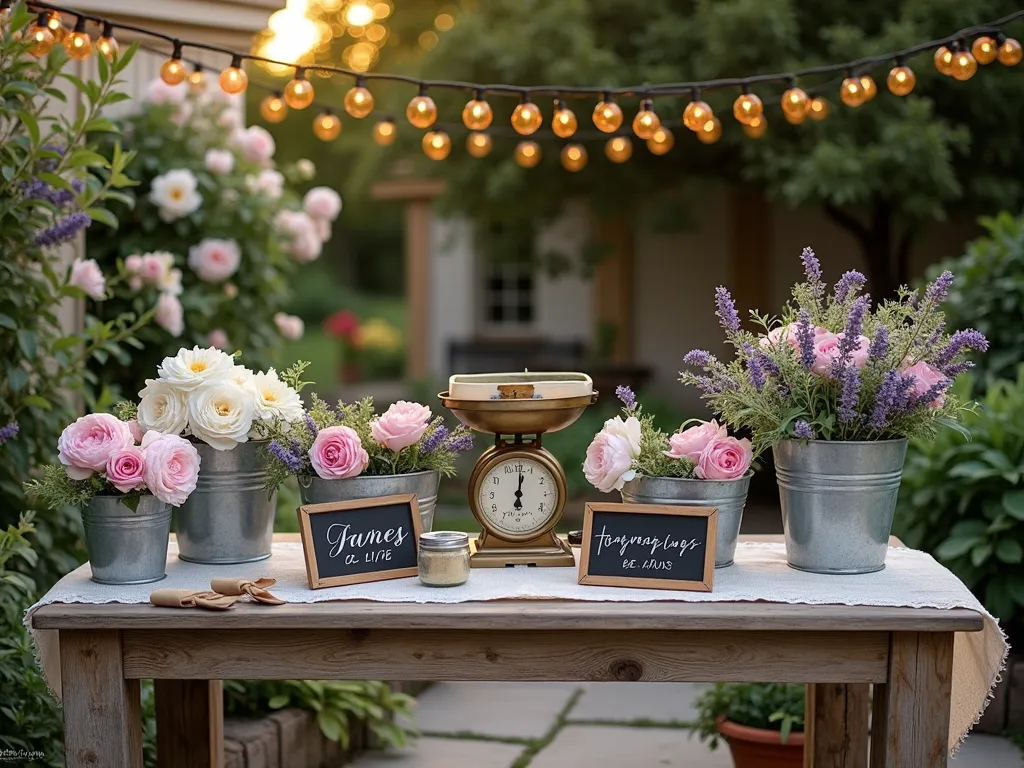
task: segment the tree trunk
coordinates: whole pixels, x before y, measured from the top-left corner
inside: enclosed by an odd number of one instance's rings
[[[832,219],[856,238],[861,248],[867,271],[868,288],[876,301],[895,298],[899,287],[909,282],[909,255],[913,240],[913,230],[908,227],[901,235],[898,243],[894,243],[894,211],[888,203],[880,200],[875,203],[868,224],[841,208],[829,204],[825,204],[825,211]]]

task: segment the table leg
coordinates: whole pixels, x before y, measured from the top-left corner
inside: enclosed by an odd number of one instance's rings
[[[804,768],[867,768],[868,754],[868,724],[870,689],[869,684],[852,684],[821,683],[807,685],[805,713],[805,733]]]
[[[71,768],[142,768],[142,751],[139,680],[125,680],[123,675],[121,635],[117,630],[61,630],[60,636],[61,677],[65,730],[66,765]]]
[[[223,683],[219,680],[168,680],[156,679],[154,683],[156,702],[157,748],[157,768],[222,768],[224,764],[223,721]]]
[[[916,768],[945,765],[948,746],[953,648],[953,633],[905,633],[891,634],[890,660],[887,683],[875,686],[872,715],[871,754],[871,768]]]

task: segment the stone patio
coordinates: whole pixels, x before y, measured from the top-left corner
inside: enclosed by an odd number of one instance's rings
[[[582,765],[594,768],[661,766],[695,768],[731,768],[732,761],[725,745],[714,751],[690,736],[685,726],[695,719],[693,701],[704,686],[694,684],[546,683],[437,683],[419,696],[412,725],[424,734],[407,749],[363,755],[353,764],[359,768],[557,768]],[[949,762],[950,768],[1024,768],[1021,750],[1004,738],[979,735],[970,737],[956,759]]]

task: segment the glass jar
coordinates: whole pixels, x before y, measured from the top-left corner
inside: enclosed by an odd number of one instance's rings
[[[453,531],[433,531],[421,535],[419,541],[419,554],[418,558],[419,578],[424,585],[435,587],[461,586],[468,580],[470,572],[470,550],[468,533]]]

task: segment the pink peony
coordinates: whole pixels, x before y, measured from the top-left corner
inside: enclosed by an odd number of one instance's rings
[[[389,407],[387,411],[371,423],[371,434],[374,440],[392,451],[397,452],[418,442],[426,431],[431,417],[430,407],[405,401],[399,401]]]
[[[222,329],[218,328],[210,331],[207,338],[209,346],[221,349],[227,349],[231,343],[226,332]]]
[[[263,169],[254,180],[253,185],[253,191],[261,193],[273,200],[279,199],[283,193],[284,185],[284,176],[279,172],[272,169]]]
[[[205,168],[211,173],[217,175],[224,175],[230,173],[234,167],[234,156],[229,150],[217,149],[210,149],[205,152],[204,161]]]
[[[111,455],[106,464],[106,472],[107,480],[122,493],[127,493],[144,487],[145,483],[144,475],[146,468],[145,456],[141,448],[133,445]]]
[[[154,317],[154,322],[175,337],[180,336],[184,329],[184,311],[180,300],[173,294],[169,292],[162,292],[159,296]]]
[[[102,271],[94,259],[83,260],[79,258],[73,263],[69,280],[69,284],[80,288],[90,297],[98,301],[103,300],[106,292],[106,283]]]
[[[368,453],[362,446],[359,436],[352,428],[345,426],[332,426],[320,430],[309,451],[309,455],[312,466],[318,477],[325,479],[345,479],[357,476],[365,469],[369,461]]]
[[[85,480],[96,471],[104,470],[110,457],[123,449],[133,446],[134,442],[129,425],[108,413],[97,413],[83,416],[64,429],[58,441],[58,457],[69,477],[75,480]]]
[[[143,261],[143,256],[136,254],[126,256],[125,263],[125,268],[128,273],[134,274],[138,274],[141,272]]]
[[[180,436],[150,431],[144,437],[142,446],[145,462],[145,470],[144,477],[147,488],[157,499],[176,507],[184,503],[196,487],[200,466],[200,457],[197,450],[193,444]]]
[[[242,149],[244,156],[251,161],[262,163],[269,161],[274,156],[276,149],[275,141],[269,132],[259,126],[251,126],[243,132]]]
[[[328,187],[320,186],[310,189],[306,194],[303,201],[303,209],[311,218],[332,222],[336,220],[342,208],[342,200],[336,191]]]
[[[182,84],[172,86],[163,81],[161,78],[157,77],[148,84],[144,97],[144,101],[153,104],[171,104],[180,105],[185,101],[187,94],[187,88]]]
[[[695,464],[706,446],[715,439],[724,439],[728,434],[725,426],[719,424],[714,420],[689,427],[682,432],[674,434],[669,438],[670,450],[665,452],[666,456],[677,459],[685,457]]]
[[[160,286],[168,282],[174,263],[174,256],[168,252],[160,252],[148,253],[142,256],[139,265],[138,274],[148,283],[155,286]]]
[[[933,386],[947,381],[947,377],[924,361],[919,361],[905,370],[904,374],[914,377],[914,385],[913,390],[915,397],[920,397],[926,394]],[[929,405],[938,408],[944,404],[945,392],[941,391]]]
[[[636,474],[632,467],[633,461],[639,457],[641,428],[639,420],[632,416],[624,420],[620,417],[610,418],[588,447],[583,468],[584,474],[589,482],[602,492],[608,492],[621,489],[627,481],[632,480]]]
[[[747,472],[752,461],[752,451],[751,442],[747,439],[738,440],[734,437],[715,438],[708,443],[700,455],[695,468],[695,473],[698,478],[709,480],[729,480],[741,477]]]
[[[188,264],[201,280],[208,282],[221,282],[232,276],[238,270],[241,259],[241,253],[237,241],[212,238],[205,238],[197,245],[191,247],[189,251]]]
[[[282,312],[279,312],[274,315],[274,322],[279,332],[283,338],[291,340],[297,340],[303,337],[304,331],[304,323],[302,319],[294,315],[290,315]]]

